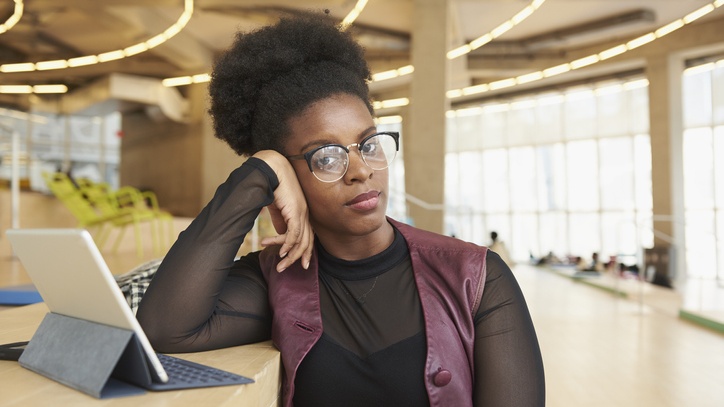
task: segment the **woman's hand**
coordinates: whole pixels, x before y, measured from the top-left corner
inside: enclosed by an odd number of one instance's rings
[[[261,242],[262,246],[281,245],[279,254],[282,259],[277,266],[277,271],[282,272],[297,260],[301,260],[303,268],[308,269],[313,249],[314,236],[309,219],[307,203],[293,168],[287,159],[277,152],[272,150],[264,150],[258,152],[253,156],[266,162],[274,171],[280,183],[274,192],[274,202],[267,207],[271,215],[271,219],[278,236],[262,238]]]

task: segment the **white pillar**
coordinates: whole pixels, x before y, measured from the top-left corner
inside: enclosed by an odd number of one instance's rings
[[[443,233],[443,214],[440,205],[444,203],[445,115],[448,105],[446,97],[448,62],[446,56],[448,45],[447,39],[449,6],[447,0],[413,0],[413,21],[411,59],[415,69],[410,87],[410,105],[403,126],[406,192],[412,196],[412,201],[408,199],[409,214],[416,226],[431,231]],[[425,205],[418,205],[421,200]]]

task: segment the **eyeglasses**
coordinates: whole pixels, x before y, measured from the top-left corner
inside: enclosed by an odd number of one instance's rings
[[[321,146],[300,155],[286,156],[290,160],[306,160],[309,168],[316,178],[323,182],[334,182],[342,178],[346,173],[349,166],[349,153],[351,147],[356,146],[365,164],[374,170],[382,170],[388,167],[395,157],[399,148],[399,132],[378,132],[365,138],[359,143],[353,143],[345,147],[338,144],[330,144]]]

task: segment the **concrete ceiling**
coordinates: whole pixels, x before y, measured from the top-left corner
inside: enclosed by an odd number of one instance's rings
[[[620,40],[625,41],[662,26],[708,4],[712,0],[547,0],[536,13],[498,39],[466,56],[468,63],[455,64],[456,75],[471,83],[493,80],[517,74],[515,61],[529,61],[536,58],[555,56],[562,58],[579,48]],[[162,78],[208,72],[215,56],[230,45],[237,30],[248,30],[274,21],[280,16],[325,9],[341,20],[355,5],[357,0],[196,0],[193,17],[185,29],[165,44],[151,50],[125,59],[89,66],[38,72],[0,74],[0,84],[30,84],[65,83],[73,90],[112,73],[122,73]],[[124,48],[160,33],[180,16],[183,10],[183,0],[25,0],[25,12],[19,23],[9,31],[0,35],[0,64],[66,59]],[[368,59],[374,71],[399,67],[409,63],[413,0],[370,0],[351,30],[366,47]],[[527,6],[530,0],[449,0],[451,9],[448,27],[451,49],[489,32]],[[0,7],[0,22],[13,13],[13,2],[5,1]],[[724,14],[723,6],[705,18],[721,18]],[[0,103],[12,104],[17,96],[3,95]]]

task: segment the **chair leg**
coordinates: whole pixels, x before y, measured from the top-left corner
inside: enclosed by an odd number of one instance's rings
[[[159,238],[160,233],[159,226],[158,228],[156,217],[150,219],[149,224],[151,229],[151,233],[153,248],[153,252],[155,255],[159,255],[161,250],[160,249],[160,236]]]
[[[166,219],[163,217],[158,217],[156,221],[158,222],[160,254],[163,255],[167,250],[169,246],[168,235],[168,227],[166,223]]]
[[[168,239],[166,247],[167,249],[171,247],[173,245],[175,237],[173,217],[169,217],[166,221],[167,221],[167,227]]]
[[[134,219],[134,227],[136,243],[137,253],[138,258],[142,258],[143,257],[143,253],[142,238],[140,228],[140,223],[138,219]]]
[[[107,228],[105,224],[101,224],[99,225],[99,229],[97,232],[97,236],[96,238],[98,247],[101,249],[105,244],[107,240],[110,236],[111,229],[113,228],[112,226],[108,227]]]
[[[173,217],[164,215],[160,215],[154,219],[157,224],[159,235],[159,254],[163,254],[163,251],[168,249],[174,242]]]
[[[117,236],[113,247],[112,250],[113,253],[116,253],[120,245],[122,239],[125,233],[126,227],[125,225],[120,227],[120,230],[118,236]]]
[[[88,231],[92,236],[95,243],[98,248],[102,250],[107,238],[110,234],[110,230],[106,228],[106,224],[104,223],[94,225],[90,226],[83,226],[79,225],[79,227],[82,227]]]

